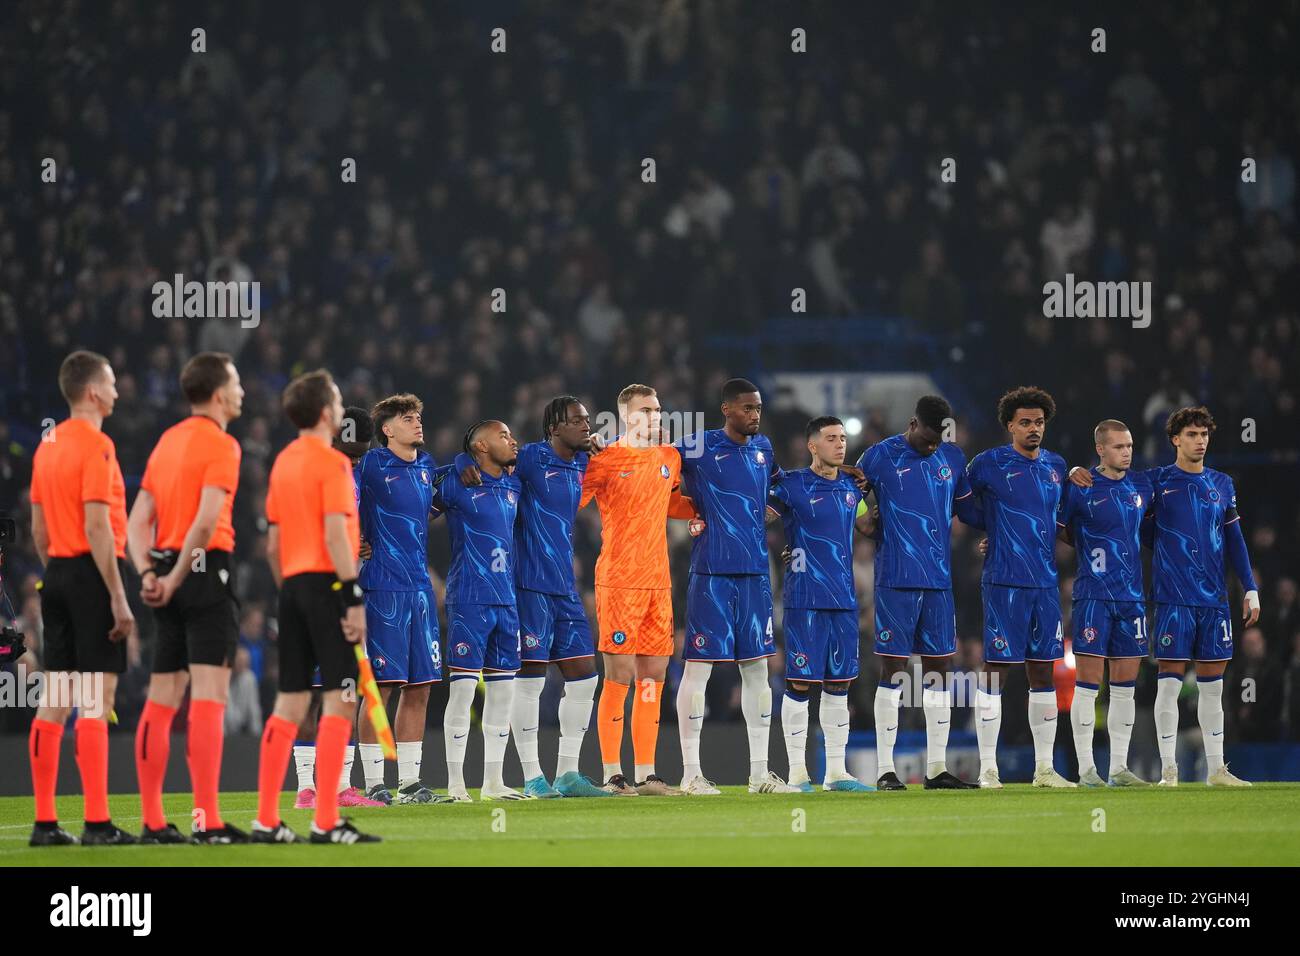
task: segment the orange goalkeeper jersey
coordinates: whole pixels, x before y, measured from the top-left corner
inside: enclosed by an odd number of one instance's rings
[[[696,516],[691,501],[679,492],[681,460],[679,452],[672,445],[658,445],[645,448],[629,447],[622,438],[588,460],[579,508],[595,497],[602,520],[602,546],[596,566],[595,585],[616,588],[669,589],[671,585],[668,562],[667,517],[688,518]]]

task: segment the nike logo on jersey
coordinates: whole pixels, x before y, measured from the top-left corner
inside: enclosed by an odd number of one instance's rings
[[[534,726],[533,728],[523,728],[521,732],[526,733],[534,732],[538,730],[538,726]]]
[[[471,500],[476,500],[481,497],[488,493],[485,492],[480,492],[472,494]]]
[[[982,722],[991,722],[997,719],[998,718],[981,718]]]
[[[1219,736],[1223,734],[1223,730],[1218,732],[1211,732],[1212,737],[1213,736]]]
[[[946,720],[937,721],[938,726],[939,725],[945,725],[949,723],[951,721]]]
[[[690,720],[701,720],[704,715],[689,715],[688,718]]]
[[[1093,726],[1093,722],[1081,722],[1081,726],[1084,727],[1089,727]]]
[[[841,728],[850,726],[848,722],[844,722],[846,723],[841,723],[836,726]],[[895,730],[896,726],[893,728],[889,728],[890,731]]]
[[[801,734],[805,732],[802,730],[791,731],[790,736],[796,736]]]
[[[560,472],[546,472],[544,476],[547,479],[558,476]]]
[[[1177,489],[1165,489],[1162,491],[1162,495],[1166,495],[1170,493],[1174,493]]]
[[[824,499],[822,497],[815,498],[809,499],[809,503],[814,505]]]
[[[723,459],[729,456],[730,452],[725,454],[715,454],[715,462]]]
[[[391,482],[391,481],[395,480],[400,476],[396,475],[389,475],[391,476],[386,476],[384,480],[386,484]]]
[[[458,735],[453,735],[453,739],[456,740],[462,739],[468,735],[466,734],[460,734]]]
[[[623,720],[623,716],[617,716],[613,718],[612,717],[612,722],[619,722]]]
[[[1174,735],[1170,734],[1172,735],[1162,735],[1161,739],[1169,739],[1173,737]]]
[[[908,472],[912,469],[911,468],[897,469],[896,472],[899,477]]]
[[[619,476],[622,478],[630,477],[633,473],[632,471],[623,471],[625,472],[620,472]]]
[[[1006,478],[1010,479],[1019,476],[1022,472],[1014,472],[1006,474]]]
[[[772,713],[768,712],[760,715],[760,719],[765,719],[770,717]]]

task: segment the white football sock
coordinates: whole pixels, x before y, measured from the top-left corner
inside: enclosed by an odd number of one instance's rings
[[[367,791],[376,786],[384,785],[385,776],[385,761],[382,744],[378,743],[360,743],[358,747],[360,754]]]
[[[846,776],[845,759],[846,746],[849,735],[849,714],[848,693],[836,694],[823,689],[819,709],[819,721],[825,742],[826,758],[826,779],[832,780]]]
[[[556,776],[578,771],[582,745],[589,725],[598,678],[594,674],[588,677],[565,682],[564,693],[558,708],[560,735]]]
[[[810,779],[806,764],[806,748],[809,724],[809,701],[806,695],[793,696],[793,692],[787,691],[782,700],[781,721],[789,765],[789,782],[796,784]]]
[[[398,774],[399,789],[415,784],[419,784],[421,780],[421,772],[423,740],[415,741],[397,741],[396,745],[399,775]]]
[[[705,710],[705,692],[713,665],[709,662],[699,661],[686,661],[681,682],[677,690],[676,705],[684,771],[682,781],[688,781],[702,775],[700,756],[700,739]]]
[[[1113,776],[1119,770],[1127,767],[1129,748],[1135,716],[1135,688],[1131,683],[1119,684],[1111,683],[1110,688],[1110,701],[1107,721],[1110,744],[1110,775]]]
[[[1076,681],[1070,712],[1071,724],[1079,771],[1081,777],[1089,770],[1095,770],[1094,739],[1096,707],[1098,692],[1098,686]]]
[[[293,751],[295,766],[299,790],[314,790],[315,748],[314,744],[294,744]]]
[[[894,750],[899,722],[898,717],[903,693],[902,686],[882,683],[877,688],[873,707],[875,722],[877,748],[878,776],[895,771],[894,758]],[[826,727],[823,720],[823,732]]]
[[[738,663],[741,681],[741,705],[748,732],[750,760],[750,781],[758,781],[766,777],[768,773],[770,730],[772,706],[772,695],[768,678],[768,659],[762,658]]]
[[[997,747],[1002,717],[1002,700],[1000,692],[993,694],[981,687],[976,689],[975,712],[976,730],[980,761],[981,774],[988,770],[997,771]]]
[[[1179,719],[1178,700],[1183,684],[1183,676],[1178,674],[1161,674],[1157,683],[1157,693],[1154,709],[1154,714],[1162,768],[1176,766],[1177,735]]]
[[[1056,734],[1058,711],[1055,688],[1031,689],[1029,694],[1028,715],[1034,746],[1036,770],[1053,768],[1053,752]]]
[[[922,702],[926,724],[927,746],[927,778],[934,778],[947,771],[946,754],[951,723],[951,697],[948,688],[943,685],[942,681],[937,681],[930,687],[923,689]]]
[[[354,741],[349,741],[344,756],[344,762],[341,771],[338,793],[341,793],[352,786],[352,771],[356,749],[356,745]]]
[[[1224,766],[1224,712],[1222,703],[1223,681],[1222,677],[1207,678],[1197,678],[1198,697],[1197,714],[1203,737],[1203,743],[1208,773],[1213,774]]]
[[[547,678],[541,677],[515,677],[514,682],[514,695],[510,715],[510,727],[520,759],[525,781],[542,775],[538,752],[539,703]]]
[[[444,737],[448,775],[448,787],[450,792],[462,792],[466,790],[464,778],[464,762],[471,721],[471,710],[477,683],[476,675],[459,678],[453,677],[450,683],[448,702],[444,714]]]
[[[485,698],[482,719],[482,729],[484,741],[484,775],[483,786],[487,789],[500,789],[504,787],[503,776],[504,756],[510,736],[510,715],[513,698],[513,677],[495,677],[486,680]]]

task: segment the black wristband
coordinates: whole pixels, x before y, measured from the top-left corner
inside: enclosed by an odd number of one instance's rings
[[[338,580],[332,583],[331,588],[338,597],[341,605],[345,610],[352,607],[362,605],[364,601],[364,593],[355,578],[346,581]]]

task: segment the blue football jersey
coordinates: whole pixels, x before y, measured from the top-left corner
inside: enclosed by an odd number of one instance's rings
[[[1141,602],[1144,598],[1140,532],[1144,513],[1151,506],[1152,488],[1148,473],[1128,471],[1122,479],[1110,479],[1093,467],[1093,486],[1078,487],[1067,482],[1064,486],[1058,517],[1059,524],[1069,529],[1077,552],[1078,568],[1071,593],[1074,600],[1100,600],[1122,602]]]
[[[515,604],[514,571],[514,531],[520,495],[520,484],[517,478],[505,473],[496,479],[484,471],[480,487],[465,487],[453,465],[445,466],[435,472],[433,511],[446,514],[449,526],[452,557],[447,583],[446,604]]]
[[[1199,474],[1184,472],[1175,463],[1149,470],[1154,506],[1154,553],[1152,571],[1154,597],[1158,603],[1214,607],[1226,606],[1227,601],[1225,550],[1225,528],[1239,519],[1234,484],[1228,476],[1207,467]]]
[[[362,564],[359,581],[364,590],[419,591],[431,588],[427,565],[427,535],[433,497],[434,462],[430,455],[421,450],[411,462],[404,461],[385,446],[367,451],[356,470],[362,535],[371,546],[372,556]]]
[[[753,435],[746,444],[738,444],[729,438],[723,428],[690,435],[676,446],[682,457],[683,492],[691,498],[697,511],[706,523],[706,530],[692,541],[690,573],[733,575],[769,573],[765,509],[771,482],[780,474],[769,438],[761,434]]]
[[[520,513],[515,528],[517,586],[544,593],[567,595],[575,592],[573,531],[589,454],[579,451],[570,462],[556,454],[549,442],[534,442],[520,448],[514,473],[521,485]]]
[[[902,433],[883,440],[864,451],[857,464],[871,484],[880,508],[882,541],[875,558],[875,582],[877,587],[940,589],[951,588],[951,523],[957,502],[973,497],[967,480],[965,456],[958,446],[944,442],[928,457],[915,451]]]
[[[1041,448],[1037,458],[1031,459],[1019,453],[1010,443],[982,452],[971,459],[967,472],[971,489],[979,497],[989,535],[989,546],[981,580],[987,584],[1042,588],[1058,586],[1054,557],[1057,512],[1067,472],[1066,462],[1056,453]]]
[[[784,473],[771,487],[768,504],[781,515],[787,541],[793,553],[792,561],[786,570],[783,588],[783,606],[789,608],[857,610],[852,563],[855,516],[863,495],[852,479],[842,473],[833,481],[817,475],[809,468]]]

